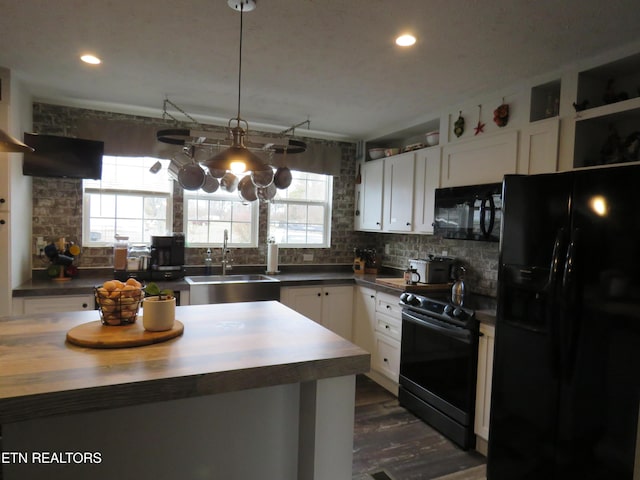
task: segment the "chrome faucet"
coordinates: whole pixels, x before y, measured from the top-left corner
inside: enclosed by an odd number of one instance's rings
[[[228,231],[229,230],[225,229],[223,238],[222,259],[221,263],[222,269],[222,275],[226,275],[226,273],[227,269],[231,269],[232,268],[229,264],[229,260],[227,256],[229,252],[227,247],[228,243]]]

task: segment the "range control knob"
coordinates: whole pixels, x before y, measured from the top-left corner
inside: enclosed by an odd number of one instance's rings
[[[414,296],[410,294],[405,292],[400,295],[400,301],[405,304],[408,304],[408,299],[409,297],[413,297]]]
[[[447,304],[446,306],[445,304],[444,310],[443,310],[445,314],[450,315],[454,311],[453,307],[449,304]]]
[[[467,315],[465,311],[460,308],[455,308],[453,311],[453,317],[463,320],[465,319]]]

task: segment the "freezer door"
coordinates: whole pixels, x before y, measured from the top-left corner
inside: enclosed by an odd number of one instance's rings
[[[566,320],[561,331],[563,350],[563,371],[559,411],[556,478],[604,479],[629,480],[640,477],[633,477],[640,398],[640,232],[640,202],[637,197],[640,181],[640,166],[593,170],[577,173],[572,204],[571,242],[565,262],[571,266],[562,277],[561,294],[568,303]]]
[[[560,377],[557,339],[557,281],[562,275],[561,259],[566,253],[566,242],[570,224],[569,210],[570,204],[571,178],[565,175],[543,175],[529,177],[505,176],[503,196],[504,209],[499,279],[498,302],[487,473],[490,480],[553,479]]]

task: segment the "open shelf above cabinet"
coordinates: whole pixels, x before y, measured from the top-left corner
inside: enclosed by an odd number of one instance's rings
[[[587,102],[585,109],[576,112],[574,155],[574,168],[640,161],[640,53],[579,73],[576,104]]]
[[[536,121],[558,116],[559,112],[559,108],[561,88],[561,81],[557,80],[536,86],[531,89],[530,116],[530,122]]]

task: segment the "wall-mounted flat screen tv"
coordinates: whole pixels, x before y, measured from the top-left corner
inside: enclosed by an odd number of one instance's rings
[[[102,159],[104,151],[104,142],[100,141],[82,139],[50,135],[30,133],[24,133],[24,143],[34,148],[34,152],[23,154],[23,175],[46,177],[56,177],[100,179],[102,172]]]

